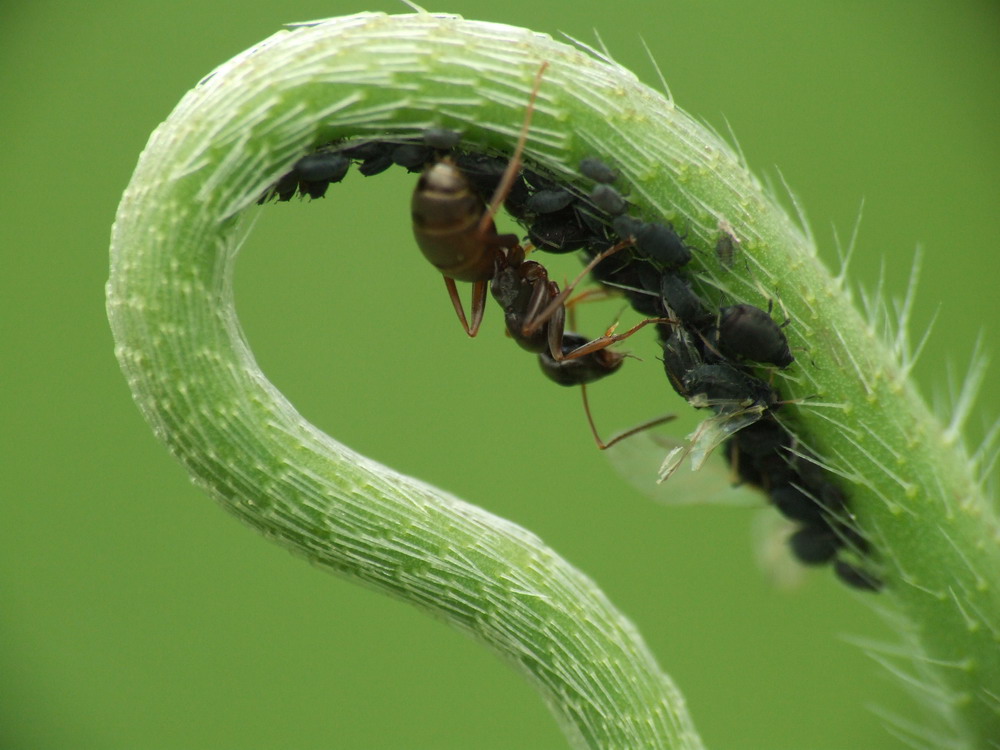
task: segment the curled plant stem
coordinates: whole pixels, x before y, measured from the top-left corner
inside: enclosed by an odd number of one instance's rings
[[[256,199],[301,156],[319,144],[351,137],[417,137],[429,126],[449,127],[486,152],[509,152],[520,125],[529,90],[541,62],[548,62],[526,150],[526,161],[569,183],[581,184],[576,165],[594,154],[618,169],[631,201],[645,218],[671,221],[686,232],[702,284],[721,297],[765,305],[775,299],[791,322],[786,330],[800,360],[775,380],[785,398],[805,400],[782,408],[783,418],[827,468],[843,477],[859,527],[872,539],[885,589],[880,601],[906,636],[908,667],[947,722],[942,735],[959,747],[989,747],[1000,734],[1000,548],[997,519],[984,498],[955,424],[943,429],[916,395],[895,356],[853,307],[848,291],[818,263],[811,239],[788,218],[721,140],[619,66],[527,30],[422,13],[400,16],[361,14],[284,30],[218,68],[190,92],[152,136],[119,207],[113,231],[108,306],[119,360],[145,418],[197,481],[227,508],[272,538],[330,569],[406,599],[471,632],[525,672],[539,688],[569,737],[581,748],[700,748],[679,694],[632,627],[593,584],[527,531],[350,451],[306,422],[260,373],[235,317],[232,290],[234,257]],[[712,253],[723,225],[739,239],[739,262],[724,270]]]

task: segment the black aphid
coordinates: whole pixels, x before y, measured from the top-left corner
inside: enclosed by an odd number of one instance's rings
[[[506,162],[496,157],[473,153],[461,153],[454,156],[453,160],[479,196],[486,202],[491,198],[500,181],[506,167]]]
[[[397,145],[392,152],[392,160],[396,165],[404,167],[410,172],[418,172],[423,170],[425,166],[433,160],[434,156],[434,151],[430,147],[414,143]]]
[[[291,171],[279,178],[272,189],[259,199],[257,203],[264,203],[271,195],[275,195],[278,201],[283,202],[289,201],[295,194],[298,188],[299,181],[294,171]]]
[[[536,171],[525,168],[521,173],[524,180],[532,191],[561,189],[560,184]]]
[[[788,519],[815,526],[828,526],[825,513],[817,499],[793,484],[784,484],[772,488],[769,494],[771,501],[781,514]]]
[[[273,195],[279,201],[288,201],[298,192],[316,199],[324,196],[329,184],[342,181],[350,166],[350,160],[337,151],[323,150],[305,155],[294,164],[292,170],[282,176],[266,194],[259,199],[257,203],[263,203]]]
[[[461,134],[455,131],[441,127],[431,127],[424,131],[423,136],[423,141],[426,146],[443,151],[447,151],[455,147],[461,141]]]
[[[682,383],[689,400],[701,395],[717,411],[721,413],[734,411],[752,406],[764,406],[772,409],[777,403],[777,393],[764,381],[743,372],[725,363],[697,365],[683,376]]]
[[[606,242],[610,236],[606,217],[602,216],[594,208],[578,202],[573,205],[573,209],[581,226],[585,226],[592,234],[595,240],[594,244],[602,244],[610,247],[611,243]]]
[[[304,182],[317,182],[336,183],[341,181],[347,173],[350,166],[350,159],[340,153],[331,151],[319,151],[304,156],[295,163],[293,170],[298,179]]]
[[[364,141],[364,142],[348,145],[341,149],[340,153],[351,159],[362,161],[382,156],[387,153],[391,153],[395,145],[379,141]]]
[[[587,157],[580,161],[580,172],[585,176],[599,183],[612,183],[617,179],[617,175],[616,171],[596,157]]]
[[[793,533],[788,540],[791,551],[800,562],[807,565],[821,565],[831,562],[843,545],[841,538],[830,527],[820,526],[806,526]]]
[[[592,237],[591,232],[580,224],[571,206],[553,213],[539,215],[529,228],[529,240],[537,248],[546,252],[559,253],[573,252],[588,246]]]
[[[664,370],[671,385],[678,394],[686,398],[689,392],[687,387],[684,383],[684,378],[697,367],[702,364],[701,356],[684,327],[676,326],[669,335],[662,341]]]
[[[784,368],[791,364],[795,359],[790,352],[787,338],[779,325],[775,323],[767,312],[748,303],[720,308],[718,331],[718,344],[720,351],[728,357],[735,359],[745,359],[757,362],[768,363]]]
[[[507,166],[507,162],[501,158],[473,153],[455,155],[454,161],[484,204],[490,202]],[[525,206],[530,194],[522,172],[514,181],[504,203],[505,210],[517,219],[523,219],[526,214]]]
[[[883,582],[874,575],[852,564],[842,560],[837,560],[834,564],[834,572],[841,581],[851,587],[864,591],[877,592],[883,587]]]
[[[504,207],[509,214],[516,219],[523,220],[528,217],[527,202],[530,196],[530,191],[522,174],[515,179],[504,202]],[[492,193],[484,197],[487,203],[492,200]]]
[[[568,191],[560,189],[544,189],[536,191],[527,201],[526,207],[529,212],[537,214],[550,214],[564,209],[572,203],[574,199],[573,194]]]
[[[600,209],[611,215],[619,215],[624,213],[629,205],[616,189],[606,184],[600,184],[595,186],[590,195],[590,199]]]
[[[705,317],[706,310],[702,302],[683,278],[669,272],[661,275],[659,293],[667,307],[676,318],[686,323],[693,323]]]
[[[741,479],[767,493],[777,487],[799,481],[799,477],[795,472],[784,451],[776,451],[757,456],[742,454],[736,442],[730,441],[731,448],[729,455],[737,470],[737,474]]]
[[[620,239],[625,240],[636,237],[644,225],[644,222],[631,216],[625,215],[615,216],[612,222],[612,227],[614,231]]]
[[[741,454],[735,440],[731,439],[725,443],[725,457],[731,468],[735,473],[738,481],[733,483],[737,486],[746,484],[759,490],[766,490],[769,482],[761,470],[756,466],[756,462]]]
[[[768,416],[742,429],[732,438],[735,442],[741,460],[750,460],[781,452],[789,446],[791,437],[785,428],[780,425],[772,415]]]
[[[622,252],[602,260],[592,271],[592,276],[600,282],[619,289],[624,292],[633,309],[649,317],[663,317],[664,311],[658,289],[660,272],[652,265],[640,259],[627,259]],[[591,246],[607,244],[592,238]],[[608,248],[600,246],[601,250]]]
[[[378,156],[366,159],[358,166],[358,170],[363,176],[368,177],[379,174],[387,170],[393,165],[393,155],[392,151],[388,151]]]
[[[654,222],[645,224],[635,233],[636,249],[639,254],[652,260],[666,269],[676,269],[688,263],[691,259],[691,252],[683,243],[675,231],[669,226]]]

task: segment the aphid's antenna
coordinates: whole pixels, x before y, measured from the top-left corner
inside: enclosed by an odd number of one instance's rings
[[[639,37],[646,53],[656,73],[664,92],[666,98],[671,104],[674,102],[672,93],[659,65],[649,46],[644,37],[640,33]]]

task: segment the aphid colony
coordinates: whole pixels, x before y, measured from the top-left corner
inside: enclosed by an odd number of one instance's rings
[[[766,311],[746,303],[713,308],[697,294],[685,270],[693,251],[669,223],[645,221],[628,213],[629,202],[614,185],[618,173],[598,158],[584,158],[579,165],[581,177],[594,183],[589,194],[520,164],[537,86],[537,80],[518,145],[511,160],[460,149],[461,134],[440,128],[429,129],[418,139],[331,144],[304,156],[259,199],[287,201],[297,194],[321,198],[330,184],[341,181],[354,163],[361,174],[371,177],[396,164],[421,175],[412,202],[415,239],[426,257],[440,272],[463,328],[474,337],[484,316],[487,287],[502,308],[508,333],[520,346],[538,355],[542,372],[560,385],[583,387],[620,369],[626,355],[608,348],[648,325],[656,325],[666,376],[673,389],[696,408],[711,408],[725,438],[724,451],[736,480],[763,491],[780,513],[798,526],[788,540],[792,553],[805,565],[832,564],[839,579],[856,589],[878,591],[882,583],[860,565],[871,553],[869,543],[856,531],[844,492],[775,417],[783,402],[775,389],[754,371],[764,366],[785,369],[795,361],[783,330]],[[527,239],[536,250],[555,253],[583,252],[593,279],[605,288],[620,291],[645,319],[624,333],[590,338],[565,330],[567,300],[576,282],[561,291],[541,263],[529,259],[516,234],[497,234],[493,218],[500,204],[527,229]],[[730,228],[721,226],[716,253],[724,266],[730,266],[739,244]],[[454,282],[472,282],[471,324],[467,319]],[[596,442],[601,448],[671,416],[654,420],[603,443],[586,410]]]

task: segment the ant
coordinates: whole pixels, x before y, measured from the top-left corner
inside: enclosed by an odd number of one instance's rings
[[[411,203],[414,237],[425,257],[442,273],[450,298],[465,331],[471,338],[477,334],[485,311],[487,282],[495,276],[498,264],[505,259],[504,249],[512,250],[519,245],[515,234],[497,234],[493,218],[514,183],[522,164],[521,157],[526,143],[538,91],[549,62],[543,62],[538,70],[514,153],[495,190],[489,206],[485,207],[468,179],[453,160],[447,157],[439,159],[424,170],[414,191]],[[473,283],[471,315],[472,325],[468,322],[455,284],[455,280]]]
[[[650,323],[674,322],[664,318],[645,319],[622,334],[614,334],[614,325],[601,336],[591,340],[565,331],[566,301],[573,289],[600,261],[635,243],[631,240],[620,242],[597,254],[570,285],[562,292],[541,263],[526,259],[526,252],[514,234],[497,234],[494,216],[518,179],[537,94],[548,63],[544,61],[538,70],[515,149],[487,207],[455,161],[447,156],[437,160],[424,170],[413,194],[411,205],[415,240],[426,258],[442,273],[452,304],[466,333],[473,338],[479,330],[485,310],[487,281],[492,295],[503,308],[507,332],[522,348],[540,355],[540,363],[547,376],[560,384],[582,386],[585,410],[596,442],[602,450],[638,429],[603,442],[596,432],[587,402],[585,385],[618,370],[625,355],[607,350],[610,345],[627,338]],[[470,326],[457,290],[455,281],[473,282]]]
[[[630,336],[644,326],[665,319],[649,319],[618,335],[611,331],[568,352],[563,352],[564,302],[577,283],[603,259],[631,245],[631,241],[622,242],[597,255],[574,282],[561,293],[541,263],[526,260],[526,252],[514,234],[498,234],[493,218],[518,176],[536,99],[547,62],[543,62],[536,76],[515,150],[495,190],[489,206],[484,206],[469,180],[452,159],[445,157],[434,162],[423,172],[414,192],[411,204],[414,236],[425,257],[442,272],[449,295],[463,328],[470,337],[477,335],[485,310],[487,281],[494,297],[504,309],[508,332],[525,349],[537,353],[547,349],[554,360],[573,359],[607,347]],[[473,282],[470,326],[458,294],[455,281]]]

